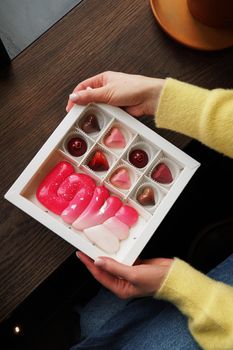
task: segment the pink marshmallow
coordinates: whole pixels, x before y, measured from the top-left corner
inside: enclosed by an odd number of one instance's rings
[[[101,225],[96,226],[84,229],[84,233],[87,238],[98,247],[106,252],[110,254],[116,253],[119,250],[120,246],[118,238],[111,233],[105,226]]]
[[[69,199],[65,196],[59,196],[57,192],[60,186],[67,177],[74,173],[74,168],[70,163],[66,161],[62,161],[57,164],[44,179],[37,189],[36,196],[39,202],[55,214],[60,215],[65,208],[69,205]]]
[[[93,196],[89,204],[84,211],[73,223],[73,227],[78,230],[82,230],[85,228],[96,225],[100,223],[102,217],[104,218],[103,221],[105,221],[105,215],[106,216],[105,212],[108,207],[104,209],[102,216],[101,216],[101,212],[100,210],[109,196],[109,191],[103,186],[97,186],[95,189]],[[99,213],[99,219],[98,216],[98,211]]]
[[[74,227],[80,230],[81,230],[88,227],[95,226],[101,224],[110,217],[114,216],[114,214],[118,211],[122,204],[121,200],[116,197],[112,196],[108,198],[100,209],[92,213],[88,218],[86,217],[82,219],[78,222],[77,226],[77,221]]]
[[[58,190],[58,195],[66,197],[70,200],[69,205],[63,211],[61,215],[62,219],[66,222],[70,224],[78,218],[86,208],[90,202],[92,198],[96,185],[94,181],[90,176],[83,174],[77,173],[79,174],[74,174],[68,177],[61,185]]]
[[[128,225],[127,225],[115,217],[111,217],[103,223],[103,227],[104,226],[113,234],[120,240],[122,240],[126,239],[129,235],[129,229]]]
[[[137,211],[133,208],[127,205],[122,205],[122,207],[116,212],[115,217],[117,218],[124,223],[130,227],[134,225],[137,221],[138,219],[138,215]]]

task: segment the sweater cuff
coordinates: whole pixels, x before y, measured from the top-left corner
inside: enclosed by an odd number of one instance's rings
[[[166,300],[171,302],[177,306],[185,315],[192,317],[194,312],[199,311],[203,309],[203,303],[208,305],[210,296],[213,290],[216,286],[216,282],[200,272],[196,270],[182,260],[175,258],[173,263],[166,278],[160,288],[155,295],[156,298]]]
[[[167,78],[159,100],[158,107],[156,113],[156,127],[170,129],[192,137],[199,139],[202,127],[200,124],[200,118],[201,112],[205,106],[205,102],[209,94],[209,90],[205,89],[181,82],[171,78]]]

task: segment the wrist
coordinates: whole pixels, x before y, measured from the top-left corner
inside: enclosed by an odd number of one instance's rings
[[[154,116],[156,112],[158,107],[161,94],[165,84],[165,79],[151,78],[149,86],[150,85],[149,90],[150,88],[149,97],[150,104],[149,102],[149,115],[150,115]]]
[[[164,262],[164,266],[162,266],[161,274],[160,279],[158,285],[157,291],[159,290],[166,279],[173,263],[174,261],[174,259],[166,259],[165,264]]]
[[[165,83],[165,79],[154,79],[156,80],[155,83],[155,105],[153,113],[154,116],[157,110],[158,106],[162,91],[164,87]]]

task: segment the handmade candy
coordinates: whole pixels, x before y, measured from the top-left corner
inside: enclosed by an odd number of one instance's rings
[[[137,221],[138,219],[138,215],[137,211],[133,208],[127,205],[122,205],[120,209],[119,209],[115,215],[116,219],[117,218],[124,223],[130,227],[134,225]]]
[[[127,169],[125,168],[118,168],[112,175],[110,178],[110,183],[115,186],[121,189],[126,189],[126,190],[130,188],[131,186],[131,182],[129,174]]]
[[[99,171],[106,171],[109,169],[109,165],[106,157],[104,153],[100,151],[96,151],[88,163],[88,167],[93,170],[98,172]]]
[[[117,127],[113,127],[105,138],[104,141],[104,143],[107,147],[112,148],[124,148],[126,145],[125,138],[121,131]]]
[[[88,239],[98,247],[106,252],[110,254],[116,253],[119,250],[120,246],[119,241],[116,236],[113,235],[105,226],[101,225],[96,226],[84,229],[84,233]]]
[[[78,137],[74,137],[70,139],[67,145],[68,152],[73,156],[75,157],[79,157],[83,155],[86,151],[87,149],[87,145],[86,141],[82,138]]]
[[[62,219],[66,222],[70,224],[76,219],[80,216],[80,214],[84,211],[91,200],[95,189],[96,185],[94,181],[90,176],[83,174],[77,173],[79,174],[74,174],[68,177],[61,185],[58,190],[58,194],[64,193],[64,197],[70,200],[68,205],[61,214]],[[67,196],[72,188],[75,188],[75,194],[72,198]]]
[[[154,191],[152,187],[148,186],[143,188],[142,192],[140,192],[137,196],[137,200],[140,204],[144,206],[151,205],[155,205],[155,200]]]
[[[83,131],[88,134],[91,133],[95,132],[100,131],[100,127],[96,116],[94,114],[90,114],[86,116],[80,121],[80,126]]]
[[[93,196],[89,204],[84,211],[73,223],[73,227],[78,230],[82,230],[87,227],[89,227],[93,225],[93,217],[96,218],[96,216],[99,211],[104,204],[106,200],[109,196],[109,192],[106,188],[105,186],[97,186],[95,189]],[[96,225],[98,224],[100,223],[96,223]],[[105,221],[105,219],[102,220]],[[106,219],[108,218],[107,216]]]
[[[44,179],[38,188],[36,194],[38,201],[55,214],[60,215],[65,208],[69,205],[69,199],[72,198],[61,194],[59,196],[58,191],[59,187],[66,178],[70,175],[74,173],[74,169],[72,165],[66,161],[62,161],[56,165]]]
[[[131,151],[129,155],[129,160],[134,166],[138,168],[142,168],[146,166],[148,162],[148,157],[147,153],[143,150],[139,149],[134,149],[136,150]]]
[[[172,182],[173,180],[173,178],[170,170],[166,164],[164,163],[160,163],[158,164],[157,164],[152,172],[151,176],[153,180],[163,184],[168,184]]]

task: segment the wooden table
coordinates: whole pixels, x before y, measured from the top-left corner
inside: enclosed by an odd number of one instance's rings
[[[65,109],[68,95],[79,81],[105,70],[113,70],[159,77],[170,76],[208,88],[221,87],[228,88],[232,87],[233,65],[233,50],[229,49],[221,52],[209,53],[195,51],[181,46],[166,36],[156,24],[147,0],[100,0],[84,0],[40,38],[13,60],[11,69],[1,74],[0,85],[0,112],[1,134],[0,141],[1,167],[0,274],[0,321],[5,318],[40,284],[74,252],[74,248],[27,215],[3,199],[4,194],[44,143],[66,114]],[[190,140],[186,137],[164,130],[158,132],[182,149]]]

